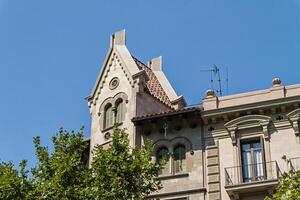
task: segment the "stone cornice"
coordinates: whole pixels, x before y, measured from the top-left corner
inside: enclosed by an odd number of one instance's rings
[[[210,110],[205,111],[205,110],[201,112],[201,116],[204,118],[208,118],[216,116],[225,115],[230,113],[234,113],[241,112],[247,110],[253,110],[264,109],[272,107],[280,106],[288,104],[291,104],[300,103],[300,95],[296,96],[290,97],[288,97],[271,100],[260,102],[253,103],[240,105],[221,108]]]

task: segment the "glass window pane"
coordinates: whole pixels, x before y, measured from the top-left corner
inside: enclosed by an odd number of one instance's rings
[[[244,182],[248,182],[262,180],[264,179],[264,167],[263,158],[262,147],[261,143],[256,141],[251,141],[242,144],[242,162],[243,176]]]
[[[256,180],[263,180],[264,174],[263,167],[262,152],[260,148],[259,150],[257,150],[253,151],[254,155],[254,160],[256,164],[255,167],[255,172]]]
[[[179,146],[177,146],[174,150],[174,172],[177,173],[182,172],[186,170],[186,161],[185,163],[186,155],[186,150],[185,146],[181,145]]]
[[[105,120],[105,122],[104,127],[107,128],[112,126],[113,125],[114,117],[112,109],[112,106],[110,105],[106,108],[104,116]]]
[[[123,101],[121,101],[117,104],[116,108],[117,106],[116,113],[116,123],[120,123],[124,120],[122,120],[123,114]]]
[[[247,182],[251,181],[252,176],[251,163],[252,165],[251,158],[251,152],[249,151],[245,152],[243,152],[243,171],[244,181]]]
[[[167,148],[165,147],[160,148],[157,152],[156,157],[157,161],[159,161],[159,160],[164,158],[168,158],[168,154],[169,152]],[[159,173],[160,175],[163,174],[169,174],[170,172],[170,162],[168,159],[165,165],[162,170],[161,169]]]
[[[245,151],[250,150],[250,144],[243,144],[242,146],[242,150]]]
[[[176,147],[174,150],[174,160],[181,160],[185,159],[186,155],[185,156],[186,152],[185,147],[180,145],[181,146]]]
[[[261,144],[259,143],[253,143],[253,148],[256,149],[260,149],[261,148]]]

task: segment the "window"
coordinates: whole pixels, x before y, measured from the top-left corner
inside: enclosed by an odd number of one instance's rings
[[[254,141],[243,142],[241,143],[242,157],[242,168],[243,180],[244,182],[248,182],[264,180],[264,174],[265,174],[264,170],[265,168],[263,160],[263,151],[262,144],[260,140],[256,140]]]
[[[174,150],[174,159],[173,163],[174,162],[173,166],[174,170],[174,173],[179,173],[185,171],[186,165],[185,161],[186,159],[186,149],[184,145],[178,145]]]
[[[163,147],[161,148],[157,151],[156,156],[157,161],[159,161],[164,158],[168,159],[168,155],[169,153],[168,149],[169,148]],[[170,164],[169,160],[168,160],[162,170],[160,170],[159,175],[168,174],[170,173],[169,166],[170,168]]]
[[[109,103],[105,108],[104,111],[104,128],[108,128],[113,126],[116,123],[120,123],[123,121],[124,109],[124,103],[122,99],[119,99],[115,105],[115,107],[111,106],[113,105]]]
[[[113,126],[114,122],[114,113],[112,109],[112,105],[110,104],[106,106],[104,116],[104,128],[107,128]]]
[[[179,143],[173,150],[173,156],[169,158],[165,166],[161,171],[159,174],[161,175],[165,175],[178,174],[184,172],[186,172],[186,148],[184,145],[180,144]],[[157,151],[156,156],[157,161],[158,161],[166,156],[168,156],[169,152],[167,147],[162,147]]]
[[[124,108],[123,104],[123,100],[122,99],[118,101],[116,105],[116,114],[115,112],[116,118],[116,123],[120,123],[122,122],[123,114],[123,108],[124,110],[123,106]]]

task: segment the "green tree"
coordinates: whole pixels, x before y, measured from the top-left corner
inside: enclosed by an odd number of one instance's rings
[[[28,179],[28,171],[25,170],[26,165],[26,161],[24,160],[19,164],[20,170],[20,172],[14,168],[14,166],[11,162],[7,163],[2,162],[1,164],[0,162],[0,199],[12,199],[19,200],[26,199],[28,193],[32,188],[30,181]]]
[[[94,148],[94,157],[90,168],[88,168],[82,157],[88,147],[88,143],[83,138],[82,128],[78,133],[72,132],[68,132],[62,129],[52,138],[53,150],[51,153],[47,147],[41,145],[40,137],[35,137],[34,142],[38,163],[30,172],[26,168],[26,160],[20,164],[20,170],[15,169],[12,163],[0,163],[0,199],[33,200],[73,200],[106,199],[104,200],[117,199],[135,199],[139,200],[143,199],[149,194],[161,188],[161,183],[155,179],[165,160],[155,163],[151,162],[152,148],[151,144],[147,143],[140,149],[130,147],[127,133],[123,130],[115,128],[110,146],[105,149],[99,145]]]
[[[154,178],[162,168],[165,161],[164,160],[155,163],[151,162],[152,146],[148,141],[141,149],[135,148],[130,148],[127,133],[123,130],[115,128],[110,147],[106,149],[99,145],[95,147],[93,160],[91,170],[91,176],[89,176],[87,191],[90,199],[103,199],[107,200],[124,199],[143,199],[152,192],[157,191],[161,188],[161,182]]]
[[[292,170],[285,172],[281,175],[279,184],[275,190],[271,197],[267,197],[266,200],[300,200],[300,170]],[[291,161],[285,157],[287,156],[283,156],[283,158],[287,163],[288,165],[290,162]]]
[[[32,180],[33,190],[29,192],[31,199],[40,199],[38,200],[47,199],[56,200],[81,199],[81,191],[83,186],[85,186],[85,178],[89,171],[82,159],[82,156],[87,147],[87,143],[84,141],[82,129],[77,133],[73,132],[69,133],[61,128],[59,132],[54,136],[52,138],[53,148],[53,152],[49,154],[48,147],[41,146],[40,137],[34,137],[34,143],[38,160],[37,166],[32,169]]]

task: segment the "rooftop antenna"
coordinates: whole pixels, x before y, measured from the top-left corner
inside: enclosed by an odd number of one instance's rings
[[[226,65],[226,81],[225,79],[226,83],[226,95],[229,95],[229,80],[228,73],[229,75],[228,71],[228,67]]]
[[[212,91],[213,89],[214,91],[214,82],[217,82],[218,88],[216,91],[219,96],[222,96],[223,94],[222,85],[222,81],[221,77],[220,68],[214,64],[212,67],[200,70],[203,72],[210,72],[211,77],[210,82]],[[228,94],[228,69],[226,66],[226,80],[225,78],[226,84],[226,89],[227,89],[226,93]]]

